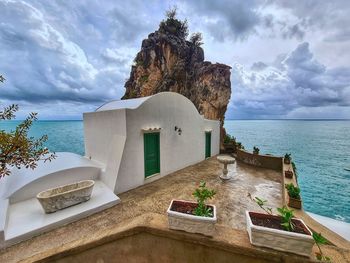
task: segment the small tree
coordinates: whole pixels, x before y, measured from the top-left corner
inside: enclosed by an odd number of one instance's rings
[[[192,195],[196,197],[198,204],[198,205],[195,210],[195,214],[198,216],[212,217],[213,213],[212,209],[205,204],[206,200],[210,199],[214,198],[212,197],[217,193],[213,190],[210,190],[206,188],[206,182],[202,181],[201,180],[199,187],[199,189],[198,187]]]
[[[19,169],[22,167],[33,169],[37,167],[37,163],[39,160],[50,161],[55,158],[55,153],[50,153],[47,148],[42,145],[48,140],[47,134],[38,139],[34,139],[33,137],[28,137],[28,132],[34,121],[37,121],[37,113],[30,113],[28,117],[23,122],[18,125],[14,131],[7,132],[3,130],[0,130],[0,178],[11,174],[10,168],[15,167]],[[13,104],[0,111],[0,121],[15,119],[15,114],[19,108],[17,104]],[[0,83],[5,80],[1,74],[0,76]]]
[[[193,33],[190,38],[190,42],[194,44],[194,45],[198,47],[202,45],[203,43],[203,38],[201,33],[199,32],[195,32],[197,33]]]
[[[188,23],[186,19],[183,21],[177,19],[177,8],[175,5],[174,7],[165,12],[166,19],[162,21],[161,22],[159,28],[161,32],[166,33],[172,34],[178,36],[179,38],[186,39],[188,35]]]
[[[167,10],[165,14],[167,19],[173,20],[176,19],[177,12],[177,8],[178,7],[174,6],[173,7],[168,10]]]
[[[321,245],[327,244],[328,243],[327,239],[323,237],[321,233],[319,233],[313,232],[313,238],[319,250],[319,251],[314,254],[316,254],[316,258],[320,261],[331,261],[330,257],[326,256],[321,249]]]

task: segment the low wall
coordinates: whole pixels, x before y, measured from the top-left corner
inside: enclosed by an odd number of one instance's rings
[[[259,167],[271,169],[279,171],[281,171],[283,167],[283,157],[278,157],[270,155],[267,155],[255,154],[245,151],[246,150],[237,149],[236,156],[237,159],[247,164]]]
[[[130,263],[149,262],[165,262],[210,263],[214,262],[223,263],[229,262],[250,263],[280,263],[284,262],[293,263],[310,263],[315,261],[308,258],[284,253],[267,249],[258,249],[250,244],[246,231],[237,230],[225,227],[217,226],[218,235],[211,238],[206,237],[202,235],[195,235],[180,231],[174,231],[167,229],[167,223],[164,228],[160,229],[147,226],[139,226],[114,234],[109,230],[109,236],[93,241],[92,240],[87,244],[72,242],[73,248],[56,253],[56,249],[52,255],[41,255],[45,258],[38,259],[38,254],[32,258],[28,259],[28,262],[37,261],[41,262],[70,263],[81,262],[88,263],[105,262],[103,263],[126,262]],[[149,220],[149,216],[146,224],[154,225],[154,221]],[[221,242],[223,237],[227,242]],[[163,215],[156,216],[166,218]],[[228,243],[226,239],[231,240]],[[69,246],[69,243],[63,246]],[[88,237],[92,239],[96,237]]]

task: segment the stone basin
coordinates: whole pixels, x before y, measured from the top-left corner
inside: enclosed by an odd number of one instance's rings
[[[236,163],[236,159],[228,155],[218,155],[217,158],[218,162],[222,163],[224,165],[223,168],[221,176],[220,174],[220,179],[224,180],[228,180],[232,178],[226,174],[228,174],[228,172],[227,165]]]
[[[87,201],[90,199],[93,188],[95,182],[92,180],[84,180],[78,182],[50,189],[40,192],[37,196],[37,198],[46,213],[52,213],[65,208]]]

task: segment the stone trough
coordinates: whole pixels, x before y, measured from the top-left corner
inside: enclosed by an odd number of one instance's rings
[[[46,214],[47,213],[52,213],[65,208],[87,201],[90,199],[94,184],[94,180],[84,180],[79,182],[66,185],[55,188],[49,189],[41,192],[37,195],[37,199],[38,199]]]

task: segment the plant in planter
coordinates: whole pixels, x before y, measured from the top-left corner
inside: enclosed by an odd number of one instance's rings
[[[202,181],[199,186],[194,192],[193,195],[197,200],[197,202],[186,201],[182,200],[172,200],[170,205],[167,211],[169,224],[169,229],[181,230],[192,233],[198,233],[210,236],[214,235],[215,225],[217,220],[216,213],[216,208],[214,205],[210,205],[206,204],[206,201],[213,198],[216,193],[214,190],[211,190],[206,187],[206,182]]]
[[[236,146],[236,139],[235,137],[228,134],[225,134],[224,141],[224,145],[223,143],[225,150],[226,153],[231,153],[235,152]]]
[[[215,194],[216,194],[214,190],[210,190],[206,188],[206,182],[202,181],[203,182],[200,182],[199,188],[197,188],[193,194],[194,197],[196,197],[198,205],[195,209],[194,211],[196,216],[212,217],[213,215],[213,209],[205,204],[206,200],[211,199],[212,199]]]
[[[248,196],[261,208],[265,211],[265,213],[261,213],[246,211],[247,229],[251,244],[258,246],[267,247],[277,250],[284,251],[306,256],[310,256],[314,242],[311,231],[309,229],[301,219],[294,218],[293,211],[286,207],[278,208],[277,211],[279,215],[274,215],[272,212],[272,208],[266,206],[267,201],[257,197],[253,199],[250,194]]]
[[[239,149],[244,150],[245,148],[241,142],[237,142],[236,144],[236,148]]]
[[[286,188],[288,192],[289,198],[288,206],[299,209],[301,209],[302,204],[300,194],[300,188],[293,185],[293,183],[288,183],[290,184],[286,184],[285,187]]]
[[[286,164],[290,164],[291,162],[291,158],[292,160],[291,155],[291,153],[286,153],[284,156],[284,163]]]
[[[282,220],[281,226],[287,231],[293,231],[295,227],[295,225],[292,219],[294,217],[293,210],[291,210],[284,206],[285,207],[279,208],[276,209],[281,217],[281,222]]]
[[[321,233],[316,233],[314,232],[312,236],[319,250],[319,252],[316,252],[316,258],[320,261],[331,261],[331,259],[327,256],[324,255],[321,249],[321,245],[326,244],[329,242],[323,237]]]
[[[235,137],[230,135],[231,134],[225,134],[224,140],[224,144],[234,144],[236,143],[236,139]]]
[[[257,154],[258,156],[260,149],[258,147],[254,146],[253,149],[253,154]]]
[[[288,170],[283,173],[285,173],[285,177],[291,179],[293,178],[293,173],[289,168]]]

